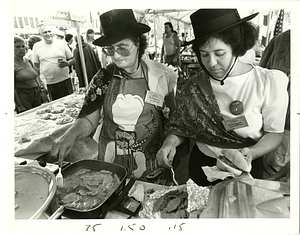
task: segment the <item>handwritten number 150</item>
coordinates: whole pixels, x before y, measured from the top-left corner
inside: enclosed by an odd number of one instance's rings
[[[126,226],[131,230],[134,231],[134,226],[136,226],[135,222],[134,224]],[[142,224],[139,228],[139,230],[143,231],[144,230],[147,228],[143,225]],[[123,225],[120,230],[121,231],[126,231],[126,227],[125,229]]]

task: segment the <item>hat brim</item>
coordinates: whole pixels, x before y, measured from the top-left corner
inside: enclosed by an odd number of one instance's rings
[[[127,32],[119,36],[111,37],[102,36],[97,39],[93,41],[93,44],[99,46],[109,46],[122,40],[128,38],[146,33],[150,31],[151,29],[149,26],[141,23],[137,23],[136,27],[131,29],[132,30],[125,31]]]
[[[202,38],[205,37],[207,38],[223,31],[230,28],[240,24],[242,23],[250,20],[257,16],[260,13],[256,12],[258,13],[255,13],[242,19],[235,23],[222,28],[222,29],[217,30],[211,33],[207,34],[202,37],[197,39],[197,38],[194,39],[190,41],[186,42],[186,45],[188,45],[192,44],[196,42]]]

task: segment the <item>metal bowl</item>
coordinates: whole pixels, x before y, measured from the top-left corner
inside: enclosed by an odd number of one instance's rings
[[[37,219],[41,217],[44,213],[52,199],[56,191],[57,186],[55,177],[53,173],[47,169],[41,167],[33,166],[15,166],[15,219]]]

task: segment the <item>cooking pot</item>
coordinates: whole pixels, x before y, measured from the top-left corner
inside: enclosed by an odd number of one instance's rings
[[[128,174],[126,169],[122,166],[115,164],[98,160],[80,160],[62,169],[62,173],[64,178],[69,176],[82,169],[88,169],[98,171],[104,170],[109,171],[118,176],[120,180],[120,182],[116,189],[107,196],[104,201],[96,205],[92,208],[87,210],[82,210],[78,209],[70,208],[62,204],[58,197],[54,196],[46,212],[50,216],[49,219],[55,219],[60,217],[61,215],[68,218],[73,219],[89,219],[104,218],[109,210],[112,210],[115,206],[119,205],[128,193],[131,188],[135,182],[135,178],[131,178],[129,182],[125,185]]]

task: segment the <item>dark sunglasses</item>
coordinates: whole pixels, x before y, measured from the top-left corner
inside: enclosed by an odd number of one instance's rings
[[[133,45],[129,48],[121,47],[119,47],[115,49],[115,48],[111,46],[112,47],[103,47],[102,50],[103,51],[105,55],[109,56],[113,56],[116,51],[119,55],[126,57],[131,55],[130,51],[134,44],[131,44]]]

